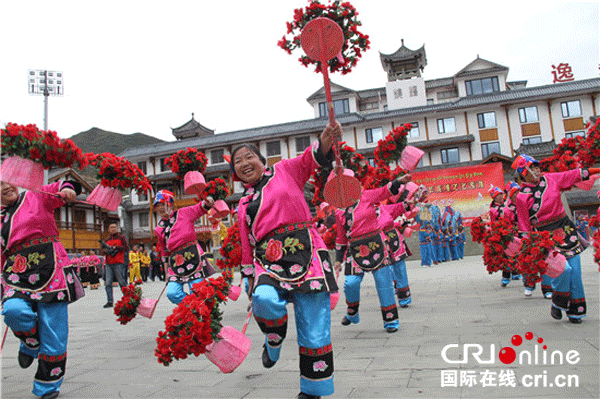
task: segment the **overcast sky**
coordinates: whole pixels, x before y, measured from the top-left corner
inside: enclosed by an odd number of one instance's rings
[[[140,132],[170,141],[174,140],[170,128],[182,125],[195,113],[196,120],[218,133],[312,118],[314,113],[305,99],[322,86],[322,76],[302,67],[297,60],[301,53],[289,55],[275,44],[286,32],[286,22],[292,19],[294,9],[306,6],[306,0],[220,1],[191,0],[171,1],[24,1],[1,1],[0,126],[10,122],[43,126],[43,97],[27,94],[27,72],[31,69],[63,71],[65,96],[49,98],[49,128],[65,138],[94,127],[125,134]],[[426,80],[451,76],[478,57],[509,67],[508,81],[527,80],[530,87],[552,83],[552,64],[569,63],[576,79],[599,77],[599,6],[597,1],[510,0],[494,2],[470,1],[444,1],[352,0],[363,24],[361,31],[370,36],[371,46],[351,74],[331,74],[332,81],[355,90],[384,87],[387,77],[381,66],[379,53],[393,53],[400,47],[402,38],[408,48],[417,49],[425,44],[428,64],[423,75]]]

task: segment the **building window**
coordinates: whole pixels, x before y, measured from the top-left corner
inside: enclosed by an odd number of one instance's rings
[[[500,154],[500,146],[499,142],[491,142],[489,143],[484,143],[481,145],[482,151],[482,158],[487,158],[490,154],[495,153]]]
[[[445,164],[456,163],[460,162],[459,151],[457,147],[453,148],[441,149],[441,154],[442,164]]]
[[[143,213],[139,213],[139,225],[141,228],[148,227],[149,227],[149,222],[148,213],[142,212]]]
[[[438,128],[438,132],[441,134],[445,133],[456,132],[455,120],[454,116],[450,118],[437,119]]]
[[[269,141],[271,142],[267,142],[266,146],[267,148],[267,157],[280,156],[281,154],[281,150],[280,141]]]
[[[585,131],[572,131],[570,132],[566,132],[565,135],[566,138],[570,138],[577,137],[577,136],[585,138]]]
[[[522,144],[524,145],[537,144],[542,142],[542,140],[541,136],[533,136],[535,137],[524,138]]]
[[[162,172],[169,171],[170,169],[165,163],[165,161],[166,157],[162,158],[160,158],[159,164],[160,168],[160,172]]]
[[[383,137],[382,133],[382,129],[383,128],[380,127],[376,128],[365,129],[366,138],[366,142],[369,143],[375,143],[382,139]]]
[[[310,146],[310,136],[301,136],[303,137],[298,137],[295,139],[296,143],[296,153],[300,153],[304,151],[306,148]]]
[[[490,93],[495,92],[500,92],[499,88],[498,77],[492,77],[490,78],[486,78],[466,81],[466,89],[467,95],[474,95]]]
[[[497,127],[496,123],[495,112],[487,112],[485,113],[478,113],[477,115],[478,121],[478,125],[480,129],[491,128]]]
[[[427,105],[434,105],[434,99],[430,98],[428,99],[427,100]]]
[[[148,194],[139,193],[137,194],[138,200],[138,202],[145,202],[149,200]]]
[[[368,165],[373,166],[371,167],[376,167],[375,160],[375,158],[374,157],[371,157],[367,158],[367,161]]]
[[[579,99],[574,101],[562,102],[561,105],[563,118],[577,117],[582,115],[581,106]]]
[[[527,123],[538,122],[539,120],[538,114],[536,105],[531,107],[521,108],[519,108],[519,112],[520,122],[523,123]]]
[[[412,127],[407,136],[410,138],[418,138],[420,135],[419,131],[419,127],[418,122],[411,122]]]
[[[224,163],[225,161],[223,157],[224,153],[224,150],[222,149],[214,149],[216,150],[211,150],[211,164],[217,164]]]
[[[145,176],[147,173],[147,165],[146,161],[140,161],[142,162],[138,162],[137,165],[144,174]]]
[[[334,111],[335,115],[340,115],[349,113],[349,99],[342,99],[333,101]],[[324,117],[328,116],[327,103],[323,102],[319,104],[320,117]]]

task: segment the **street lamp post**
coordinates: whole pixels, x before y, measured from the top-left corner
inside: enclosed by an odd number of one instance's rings
[[[48,98],[50,95],[57,96],[62,96],[64,93],[63,73],[59,71],[37,70],[28,70],[28,90],[29,94],[38,95],[44,95],[44,130],[48,131]]]

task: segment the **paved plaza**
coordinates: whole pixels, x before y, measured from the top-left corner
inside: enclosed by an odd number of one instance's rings
[[[331,398],[599,398],[599,273],[589,248],[582,256],[582,267],[589,314],[580,325],[550,319],[550,300],[543,299],[539,286],[531,297],[525,298],[521,281],[512,281],[507,288],[500,288],[500,274],[488,275],[479,255],[423,269],[417,259],[408,261],[407,266],[413,302],[409,308],[400,309],[400,330],[394,334],[385,333],[372,276],[366,276],[362,284],[361,321],[358,325],[342,326],[340,321],[345,311],[344,294],[332,315],[332,335],[335,359],[335,393]],[[203,355],[175,362],[166,367],[158,363],[154,354],[157,332],[164,329],[164,321],[174,307],[164,296],[152,320],[138,316],[126,326],[119,325],[111,309],[102,309],[107,297],[103,288],[93,291],[86,290],[86,297],[70,306],[70,329],[67,370],[59,398],[295,398],[299,390],[298,354],[293,308],[289,306],[289,326],[280,361],[271,369],[263,369],[261,361],[263,337],[253,319],[247,332],[253,343],[248,357],[240,367],[231,374],[224,374]],[[18,340],[9,333],[2,355],[2,398],[35,398],[31,392],[35,365],[23,371],[17,364]],[[247,298],[243,297],[223,306],[225,323],[241,330],[246,314]],[[164,285],[160,281],[143,284],[144,296],[156,298]],[[500,361],[500,350],[507,347],[513,348],[518,358],[507,365]],[[521,345],[511,344],[511,338],[517,334],[524,339]],[[533,333],[533,339],[527,340],[527,332]]]

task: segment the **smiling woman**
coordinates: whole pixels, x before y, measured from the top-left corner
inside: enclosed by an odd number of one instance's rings
[[[288,300],[294,303],[298,341],[300,348],[300,397],[316,397],[333,394],[333,356],[330,333],[330,293],[338,291],[332,263],[323,240],[312,224],[312,217],[304,196],[303,188],[315,168],[330,165],[333,158],[332,143],[341,136],[341,125],[325,127],[317,141],[296,158],[283,160],[267,168],[265,159],[254,145],[242,144],[232,151],[231,166],[234,176],[244,183],[245,192],[238,208],[238,219],[242,252],[242,274],[249,279],[252,290],[252,307],[257,322],[266,337],[262,357],[263,367],[270,368],[278,361],[282,343],[285,338],[287,329],[287,306]]]

